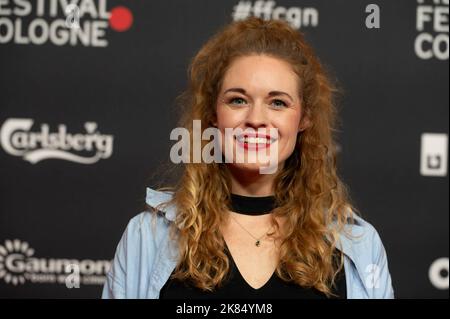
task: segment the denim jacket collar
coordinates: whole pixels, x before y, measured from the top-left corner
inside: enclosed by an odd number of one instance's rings
[[[172,199],[173,193],[168,191],[166,192],[158,191],[147,187],[146,199],[146,203],[151,206],[155,207]],[[355,264],[355,257],[353,252],[351,239],[344,235],[345,236],[341,236],[340,244],[337,245],[337,248],[343,253]],[[166,219],[171,222],[174,222],[176,215],[176,207],[171,204],[161,209]],[[358,219],[355,220],[358,221]]]

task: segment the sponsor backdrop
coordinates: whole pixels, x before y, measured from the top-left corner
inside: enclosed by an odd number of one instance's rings
[[[253,15],[265,18],[284,19],[303,32],[341,88],[339,101],[342,123],[338,135],[340,148],[339,170],[363,216],[378,229],[387,250],[396,296],[400,298],[448,298],[449,277],[448,194],[449,67],[448,0],[365,0],[202,1],[22,0],[0,0],[0,297],[98,298],[116,246],[129,219],[142,210],[146,186],[152,186],[159,180],[150,177],[166,159],[174,142],[168,138],[177,121],[175,99],[186,86],[186,69],[190,59],[209,36],[226,23]]]

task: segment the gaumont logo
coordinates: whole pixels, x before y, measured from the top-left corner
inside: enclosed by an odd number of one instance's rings
[[[96,122],[86,122],[84,125],[85,133],[72,134],[67,132],[67,126],[63,124],[58,124],[58,131],[51,134],[49,124],[40,124],[40,131],[30,131],[35,121],[32,119],[10,118],[5,121],[0,129],[0,143],[4,151],[10,155],[22,157],[24,160],[34,164],[46,159],[59,159],[84,164],[93,164],[97,162],[101,159],[109,158],[112,154],[113,150],[113,136],[99,133]]]
[[[133,25],[133,14],[127,7],[117,6],[108,10],[108,0],[0,0],[0,44],[5,43],[41,45],[49,43],[60,46],[108,47],[107,28],[119,32],[127,31]]]
[[[62,258],[39,258],[34,256],[35,251],[31,248],[27,242],[17,239],[12,240],[5,240],[3,245],[0,244],[0,280],[8,284],[16,285],[23,284],[27,282],[36,283],[50,283],[67,284],[68,278],[72,274],[68,274],[68,269],[76,268],[79,279],[81,284],[90,285],[102,285],[105,281],[105,275],[110,268],[111,262],[107,260],[91,260],[87,259],[81,260]]]

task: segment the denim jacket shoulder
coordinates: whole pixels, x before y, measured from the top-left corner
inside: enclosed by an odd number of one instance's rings
[[[157,214],[143,212],[131,219],[118,245],[110,270],[108,271],[101,298],[159,298],[159,293],[162,287],[169,277],[176,265],[177,259],[177,247],[170,242],[169,233],[169,225],[175,220],[176,212],[174,207],[169,206]],[[347,298],[352,299],[381,298],[394,298],[394,294],[387,259],[386,252],[378,233],[372,225],[356,215],[354,225],[348,225],[348,231],[351,235],[341,234],[339,249],[344,253],[344,265],[346,277],[347,293]],[[173,193],[167,192],[162,192],[147,188],[146,203],[153,207],[171,199]]]

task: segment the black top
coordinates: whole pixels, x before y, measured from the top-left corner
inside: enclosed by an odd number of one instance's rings
[[[230,271],[222,286],[212,292],[206,292],[189,284],[189,283],[170,278],[161,289],[160,294],[160,299],[255,299],[326,299],[327,296],[314,288],[305,288],[293,283],[287,283],[277,276],[275,271],[268,281],[259,289],[255,289],[248,284],[242,276],[225,242],[225,251],[231,263]],[[231,199],[231,209],[233,212],[250,215],[260,215],[269,213],[275,206],[275,196],[253,197],[232,194]],[[336,288],[332,291],[339,296],[330,298],[346,299],[346,287],[345,272],[342,270],[338,275],[336,279]],[[335,258],[339,256],[340,252],[336,250]]]
[[[226,249],[227,254],[230,259],[232,265],[229,274],[222,287],[212,292],[207,292],[176,279],[169,279],[162,288],[160,292],[160,299],[255,299],[327,299],[327,296],[314,288],[304,288],[295,284],[286,282],[280,279],[274,272],[269,280],[259,289],[255,289],[248,284],[244,279],[237,268],[232,257],[227,248]],[[336,289],[332,290],[338,297],[330,297],[333,299],[346,299],[346,284],[344,271],[342,271],[336,280]]]

